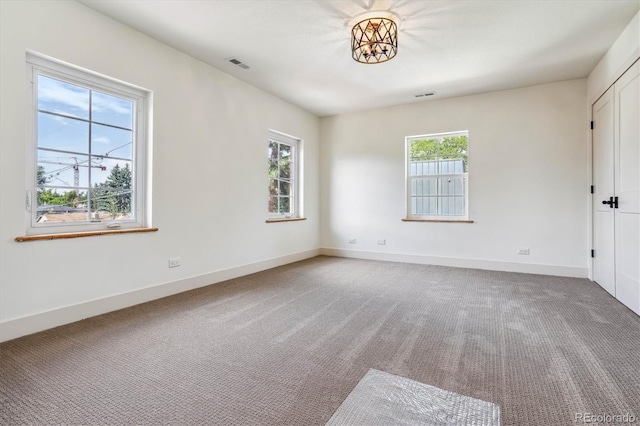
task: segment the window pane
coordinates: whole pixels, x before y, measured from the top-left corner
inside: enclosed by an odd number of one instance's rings
[[[466,135],[462,135],[460,136],[449,136],[443,138],[440,144],[440,159],[445,160],[458,160],[458,162],[452,163],[447,163],[448,171],[441,171],[441,174],[454,173],[462,173],[466,172],[466,165],[468,156],[467,151],[468,139]]]
[[[412,214],[423,214],[423,201],[422,197],[412,197]]]
[[[465,172],[466,168],[464,163],[466,160],[462,158],[458,158],[456,159],[440,160],[439,163],[440,170],[440,174],[460,174]]]
[[[277,215],[290,215],[297,210],[295,204],[296,200],[293,196],[296,190],[294,179],[296,171],[295,157],[297,146],[293,139],[291,143],[279,142],[280,137],[270,132],[267,152],[268,164],[268,177],[269,193],[268,212]]]
[[[91,168],[91,179],[92,187],[126,189],[132,189],[132,175],[131,162],[124,160],[118,160],[100,157],[93,157],[93,164],[100,166]]]
[[[91,190],[91,202],[92,218],[98,220],[120,220],[133,219],[132,211],[131,196],[131,191],[128,189],[95,188]]]
[[[412,204],[411,213],[415,215],[437,215],[437,197],[412,197],[411,202]]]
[[[419,195],[417,196],[428,195],[437,195],[437,178],[419,178],[417,179],[413,179],[411,185],[411,196]]]
[[[144,199],[144,193],[138,194],[134,187],[147,191],[145,175],[138,175],[138,166],[144,166],[147,159],[145,141],[138,141],[135,130],[139,111],[141,123],[145,123],[145,110],[136,108],[149,102],[145,91],[98,75],[26,53],[27,65],[34,81],[32,94],[29,98],[29,126],[34,140],[30,141],[29,158],[36,157],[36,169],[29,187],[34,189],[37,207],[32,210],[31,230],[35,233],[46,233],[48,223],[63,222],[84,222],[84,226],[49,228],[54,232],[63,229],[83,231],[102,228],[97,224],[93,226],[92,209],[110,217],[127,219],[139,212],[143,213],[136,225],[145,226],[144,204],[134,198],[139,195]]]
[[[284,181],[280,181],[279,189],[279,194],[283,196],[287,196],[291,195],[290,190],[290,182]]]
[[[449,197],[442,197],[439,199],[439,203],[440,209],[439,214],[444,215],[450,215],[452,214],[451,209],[451,198]]]
[[[92,120],[98,122],[126,128],[127,129],[133,129],[133,108],[134,104],[132,101],[105,94],[94,90],[91,97],[92,103]]]
[[[456,197],[455,200],[455,214],[458,215],[465,215],[465,198],[463,197]]]
[[[464,201],[464,196],[448,196],[446,197],[439,197],[440,213],[438,213],[442,215],[453,216],[459,216],[465,214]]]
[[[131,162],[129,161],[100,158],[102,168],[92,168],[91,210],[98,213],[99,218],[116,220],[135,219],[135,211],[132,204],[134,198],[132,176]]]
[[[464,195],[464,181],[463,177],[452,177],[448,178],[444,178],[438,179],[439,190],[441,195]]]
[[[420,161],[435,160],[437,159],[438,143],[437,139],[417,139],[410,141],[409,152],[409,157],[410,161]]]
[[[268,157],[269,161],[275,164],[277,164],[278,158],[278,145],[277,143],[273,141],[269,141],[268,153]]]
[[[279,200],[279,213],[281,213],[286,214],[291,213],[291,198],[289,197],[280,197]]]
[[[269,188],[269,192],[270,196],[277,196],[278,192],[278,182],[277,180],[273,178],[269,178],[269,182],[268,186]]]
[[[268,212],[271,213],[277,213],[278,211],[278,197],[276,196],[271,196],[270,198],[269,196]]]
[[[89,90],[83,87],[68,83],[38,74],[38,109],[51,112],[87,119],[89,118]]]
[[[416,179],[415,182],[415,190],[414,195],[420,195],[420,196],[424,195],[425,191],[424,190],[424,180],[422,179]]]
[[[89,185],[88,173],[89,163],[88,156],[67,154],[42,150],[38,150],[37,186],[49,185],[52,186],[82,187],[87,188]]]
[[[438,161],[410,161],[410,175],[416,176],[417,175],[431,175],[438,174],[437,168],[438,164]]]
[[[38,113],[38,127],[37,142],[39,148],[48,148],[75,152],[87,154],[89,147],[89,124],[85,121],[53,115],[46,113]]]
[[[37,215],[36,219],[37,223],[74,222],[88,220],[88,215],[86,199],[87,199],[85,191],[76,192],[75,190],[63,188],[39,188],[37,191]]]
[[[133,132],[129,130],[124,130],[102,125],[94,124],[92,127],[92,138],[91,153],[94,155],[103,155],[109,157],[115,157],[127,159],[132,159],[133,147]]]
[[[443,135],[432,135],[408,140],[407,176],[409,188],[409,210],[408,215],[425,216],[466,216],[467,190],[468,134],[462,133]]]
[[[280,158],[283,159],[287,159],[291,157],[291,147],[288,145],[284,144],[280,144],[279,148],[280,152]]]
[[[281,159],[280,164],[279,172],[280,178],[285,179],[290,179],[291,175],[291,163],[288,158],[286,159]]]
[[[279,177],[279,169],[277,161],[273,161],[269,160],[268,165],[268,175],[270,179],[275,179]]]

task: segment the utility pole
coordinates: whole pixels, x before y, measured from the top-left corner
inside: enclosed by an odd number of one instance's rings
[[[96,168],[106,172],[106,166],[100,165],[86,164],[82,164],[78,163],[77,157],[71,157],[74,161],[74,163],[70,163],[57,161],[52,161],[43,159],[39,159],[37,163],[55,164],[60,165],[69,166],[73,169],[74,173],[74,186],[76,195],[76,199],[74,201],[74,207],[77,207],[77,202],[79,194],[79,182],[79,173],[80,167]]]

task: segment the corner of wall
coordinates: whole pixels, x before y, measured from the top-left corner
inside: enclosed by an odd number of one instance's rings
[[[634,62],[640,58],[640,10],[630,22],[594,69],[587,78],[588,90],[588,97],[589,105],[592,105]]]

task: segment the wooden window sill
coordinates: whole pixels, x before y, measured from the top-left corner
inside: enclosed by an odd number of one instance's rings
[[[472,220],[458,220],[436,219],[415,219],[403,218],[402,221],[405,222],[424,222],[445,223],[474,223],[474,221]]]
[[[70,233],[50,234],[32,235],[16,237],[14,241],[21,242],[43,240],[48,240],[65,239],[86,237],[107,235],[135,233],[154,232],[158,231],[158,228],[135,228],[133,229],[103,230],[99,231],[93,231]]]
[[[300,221],[308,219],[306,218],[275,218],[273,219],[268,219],[267,218],[266,223],[272,223],[287,222]]]

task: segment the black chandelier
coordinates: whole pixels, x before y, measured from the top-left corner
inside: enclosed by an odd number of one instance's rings
[[[398,28],[396,23],[392,19],[381,17],[373,17],[361,21],[354,25],[351,32],[352,58],[361,63],[372,64],[385,62],[393,58],[397,52]]]

